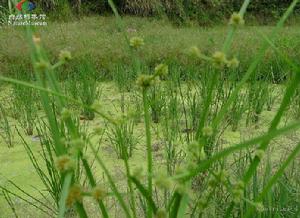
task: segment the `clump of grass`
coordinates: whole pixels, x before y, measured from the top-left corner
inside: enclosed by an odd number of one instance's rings
[[[83,105],[85,105],[88,107],[83,108],[82,112],[81,112],[83,119],[92,120],[96,117],[94,113],[90,108],[93,104],[97,102],[100,97],[101,91],[98,84],[99,75],[97,75],[97,72],[92,63],[86,58],[80,65],[74,69],[76,75],[70,75],[66,85],[67,85],[67,92],[70,92],[71,96],[76,99],[79,99]]]
[[[13,100],[12,104],[14,113],[14,117],[15,116],[27,135],[33,135],[33,133],[35,126],[35,121],[38,115],[37,114],[38,109],[37,108],[37,104],[38,98],[33,89],[24,88],[23,86],[18,85],[14,85],[13,88]]]
[[[14,146],[13,141],[13,134],[10,123],[9,122],[7,117],[8,117],[6,112],[3,106],[1,104],[0,106],[0,135],[3,140],[7,145],[10,149],[11,148]]]
[[[16,209],[14,205],[13,201],[10,194],[7,190],[2,190],[2,195],[4,196],[5,200],[11,209],[15,217],[18,218],[19,216],[17,214]]]
[[[129,159],[133,154],[134,149],[135,149],[138,142],[137,138],[134,135],[134,122],[131,120],[123,119],[119,121],[117,125],[112,127],[110,131],[107,132],[111,145],[113,146],[118,158],[123,159]]]
[[[165,94],[161,88],[157,87],[153,87],[150,89],[150,93],[149,104],[151,109],[151,113],[152,121],[155,123],[159,123],[161,115],[165,102],[165,97],[164,99]]]
[[[247,123],[248,126],[250,123],[254,123],[257,124],[259,120],[259,117],[263,110],[265,105],[266,105],[268,97],[268,87],[264,82],[260,82],[258,81],[253,84],[250,84],[250,86],[248,90],[248,101],[247,101],[249,105],[248,108]]]
[[[243,115],[245,111],[245,95],[242,95],[237,98],[236,99],[233,104],[231,109],[232,113],[229,116],[229,124],[231,125],[232,129],[232,131],[237,131],[239,125]]]

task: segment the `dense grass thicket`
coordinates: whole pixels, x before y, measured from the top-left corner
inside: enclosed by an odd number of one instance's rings
[[[59,79],[64,79],[66,75],[73,74],[78,67],[78,63],[89,61],[102,79],[112,79],[114,71],[121,66],[128,71],[133,71],[133,61],[127,47],[126,41],[121,33],[115,27],[115,19],[111,17],[89,17],[76,22],[64,23],[50,22],[48,28],[39,28],[38,33],[43,39],[43,44],[51,61],[56,61],[60,50],[68,50],[72,52],[73,59],[69,64],[58,70],[62,71],[59,75]],[[195,26],[176,28],[166,21],[146,18],[126,17],[122,20],[126,27],[125,31],[128,37],[141,36],[146,44],[137,53],[146,71],[154,69],[155,65],[163,60],[171,68],[175,68],[184,74],[195,71],[205,71],[209,64],[204,61],[195,61],[187,56],[190,46],[197,46],[205,54],[209,55],[220,48],[226,37],[227,26],[218,26],[210,28],[200,28]],[[1,61],[0,70],[2,74],[15,77],[21,71],[25,71],[21,74],[32,74],[33,70],[30,57],[30,50],[26,38],[22,34],[23,28],[4,28],[0,35],[0,53]],[[269,35],[275,28],[271,26],[256,26],[244,26],[239,28],[234,37],[234,42],[228,55],[237,55],[240,61],[240,65],[236,70],[242,75],[245,71],[262,45],[261,35]],[[300,64],[300,25],[286,26],[280,30],[274,43],[277,48],[284,51],[287,56]],[[289,71],[289,67],[278,55],[273,49],[268,49],[263,58],[263,64],[258,65],[257,72],[264,77],[273,74],[278,81],[286,77]]]
[[[226,18],[233,12],[239,10],[243,3],[243,0],[120,0],[115,1],[116,7],[120,13],[129,15],[148,16],[160,18],[165,17],[167,18],[176,24],[186,24],[192,21],[201,25],[210,25],[226,21]],[[38,0],[36,12],[43,12],[53,19],[60,20],[69,20],[91,14],[111,14],[112,12],[107,0],[89,0],[85,1],[79,0]],[[259,17],[259,23],[265,23],[274,22],[280,17],[291,2],[291,0],[277,1],[279,0],[253,0],[248,8],[248,13],[246,14],[248,21],[252,17]],[[14,0],[1,0],[0,15],[0,19],[2,13],[11,13],[14,9],[14,5],[20,1]],[[300,7],[296,6],[293,15],[299,15]]]
[[[173,218],[192,217],[263,217],[299,217],[300,164],[300,30],[299,25],[284,26],[288,19],[299,6],[299,0],[291,1],[287,4],[276,5],[280,15],[275,26],[248,26],[244,16],[248,9],[265,8],[258,2],[236,2],[236,12],[231,15],[226,26],[203,28],[197,26],[175,27],[167,21],[154,18],[121,17],[118,11],[134,13],[134,4],[153,3],[145,1],[109,1],[102,6],[113,11],[114,17],[91,17],[71,22],[53,22],[46,27],[34,28],[27,26],[22,28],[4,27],[0,33],[0,163],[0,217],[81,217]],[[166,7],[190,7],[203,1],[158,1]],[[41,2],[49,7],[66,4],[65,10],[70,10],[68,1]],[[78,2],[73,2],[80,11],[85,3]],[[214,1],[215,5],[225,6],[225,1]]]

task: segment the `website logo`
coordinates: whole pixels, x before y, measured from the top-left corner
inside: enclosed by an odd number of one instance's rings
[[[6,20],[5,18],[5,23],[6,21],[8,26],[47,26],[47,15],[42,13],[36,14],[38,13],[31,12],[36,9],[36,3],[32,0],[18,0],[18,2],[16,5],[17,10],[23,13],[11,14],[10,14]],[[0,18],[0,25],[2,24],[3,25],[4,23]]]
[[[21,0],[21,2],[20,0],[16,6],[17,9],[22,12],[22,11],[26,12],[30,12],[34,10],[36,7],[36,3],[34,1],[30,0]]]

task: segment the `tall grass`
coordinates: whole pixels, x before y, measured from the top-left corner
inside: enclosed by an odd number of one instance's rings
[[[43,46],[43,40],[28,26],[27,33],[36,82],[26,81],[0,76],[0,80],[18,86],[38,91],[43,117],[36,125],[42,150],[42,161],[39,160],[27,141],[20,134],[29,159],[51,198],[40,192],[44,200],[38,199],[11,181],[14,187],[21,191],[27,198],[1,186],[10,207],[15,211],[8,194],[18,197],[47,214],[52,212],[59,218],[75,212],[80,217],[94,217],[88,202],[92,199],[96,205],[96,209],[104,217],[116,215],[122,217],[255,217],[268,217],[273,216],[268,209],[273,208],[291,206],[295,208],[294,214],[299,214],[298,199],[294,193],[300,185],[297,180],[298,170],[294,167],[300,150],[299,143],[290,148],[274,168],[270,145],[273,139],[292,133],[300,128],[300,120],[294,120],[283,125],[281,121],[285,116],[299,87],[300,77],[300,67],[273,44],[278,33],[298,2],[294,0],[280,19],[270,35],[261,37],[262,46],[242,75],[238,74],[239,64],[238,55],[230,52],[235,42],[235,35],[244,23],[244,16],[251,1],[245,0],[239,12],[230,16],[229,29],[222,47],[214,52],[202,52],[195,46],[190,49],[188,59],[207,63],[191,69],[187,72],[181,72],[179,67],[168,66],[167,61],[150,66],[143,66],[143,57],[140,52],[146,42],[139,36],[129,37],[126,32],[126,27],[113,1],[109,0],[109,4],[116,17],[117,30],[123,34],[129,56],[133,65],[131,73],[119,66],[113,77],[121,96],[116,96],[120,103],[123,121],[117,120],[115,114],[106,112],[100,107],[95,107],[99,97],[98,90],[97,77],[91,63],[78,63],[77,78],[69,77],[70,81],[58,81],[59,69],[69,64],[72,55],[66,51],[61,52],[56,63],[52,64],[48,59]],[[255,72],[263,60],[266,51],[271,47],[290,70],[292,75],[288,80],[273,118],[266,131],[231,145],[224,146],[222,140],[230,124],[233,131],[240,131],[243,120],[249,129],[250,122],[260,127],[260,117],[263,112],[272,109],[273,100],[269,88],[271,84],[257,76]],[[87,132],[82,131],[83,122],[93,122],[96,118],[107,124],[106,135],[96,127],[93,135],[105,137],[123,163],[122,178],[107,165],[102,151]],[[132,121],[126,122],[132,110],[138,111],[143,121],[139,128],[143,136],[137,143],[134,137],[134,130],[140,123]],[[133,169],[132,160],[136,156],[143,160],[137,169]],[[73,106],[79,107],[87,119],[80,122],[80,116],[74,110]],[[125,107],[128,100],[127,95],[133,95],[136,105]],[[104,174],[100,182],[98,169]],[[141,152],[132,152],[139,145]],[[24,106],[27,102],[18,101],[17,104]],[[49,205],[43,202],[50,199],[53,204]],[[94,170],[93,157],[98,164]],[[67,87],[64,93],[62,83]],[[116,205],[113,211],[109,205]],[[286,190],[290,191],[288,195],[284,194]],[[4,135],[5,140],[10,136]]]
[[[0,105],[0,135],[3,140],[7,145],[9,147],[13,147],[13,136],[12,129],[7,117],[6,112],[2,105]]]

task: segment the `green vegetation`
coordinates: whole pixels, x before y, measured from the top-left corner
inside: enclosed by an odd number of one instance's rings
[[[73,59],[69,64],[60,69],[59,78],[64,79],[71,74],[81,70],[77,63],[82,63],[90,62],[101,77],[105,79],[111,79],[116,76],[117,72],[127,71],[128,79],[135,67],[126,46],[127,46],[122,33],[120,35],[115,27],[115,20],[111,17],[93,17],[70,23],[54,23],[50,22],[48,27],[38,29],[39,36],[44,39],[42,43],[45,47],[50,60],[55,61],[60,50],[67,49],[72,52]],[[170,69],[173,68],[182,72],[183,76],[187,77],[189,72],[194,71],[196,66],[199,66],[197,70],[203,71],[208,67],[205,62],[192,60],[186,56],[191,45],[198,47],[204,54],[210,54],[217,50],[221,47],[225,37],[227,28],[223,26],[218,26],[213,28],[185,27],[178,28],[165,21],[145,18],[124,17],[124,24],[128,33],[128,37],[133,37],[137,35],[142,36],[145,42],[145,46],[140,49],[137,55],[142,58],[141,62],[144,70],[148,71],[154,68],[156,64],[163,60],[168,64]],[[4,28],[0,35],[0,55],[2,62],[0,70],[3,74],[12,76],[18,74],[18,69],[26,69],[27,74],[32,74],[33,70],[30,63],[30,51],[26,39],[22,34],[22,28]],[[261,46],[261,34],[268,35],[272,32],[274,28],[270,26],[244,26],[239,29],[234,38],[234,44],[231,49],[230,55],[237,55],[240,61],[239,74],[243,74]],[[294,60],[299,64],[300,50],[300,41],[299,37],[300,31],[299,25],[282,27],[273,44],[280,50],[284,49],[285,53],[289,58]],[[277,80],[286,77],[289,70],[287,65],[272,49],[268,49],[263,59],[264,64],[258,66],[258,72],[263,76],[267,75]]]
[[[169,20],[173,23],[179,25],[193,23],[206,26],[221,22],[226,23],[226,17],[230,16],[231,13],[239,10],[243,3],[243,0],[233,0],[231,1],[225,0],[149,0],[115,0],[117,10],[124,15],[135,15],[145,17],[167,18]],[[52,20],[68,21],[68,20],[80,18],[86,15],[97,14],[103,15],[112,14],[112,11],[107,0],[88,0],[84,1],[78,0],[53,0],[49,1],[45,0],[34,1],[37,7],[34,11],[46,13]],[[257,20],[261,23],[274,23],[284,12],[291,1],[285,1],[269,0],[267,1],[252,1],[248,8],[246,16],[247,20]],[[6,14],[11,13],[15,10],[14,5],[20,1],[14,0],[0,0],[1,5],[0,10],[0,19],[2,14]],[[297,5],[294,10],[296,14],[300,9]]]
[[[4,217],[133,217],[299,217],[300,212],[299,191],[300,113],[299,96],[300,92],[299,25],[283,26],[297,7],[298,0],[291,1],[275,26],[245,26],[245,16],[250,0],[244,1],[239,12],[232,14],[227,27],[201,28],[197,26],[174,27],[166,21],[153,18],[120,17],[118,11],[130,1],[116,4],[111,0],[102,7],[110,7],[116,17],[91,17],[69,23],[53,22],[47,27],[5,28],[0,34],[1,53],[0,98],[0,160],[4,165],[0,171],[0,210]],[[69,3],[61,0],[62,5]],[[66,11],[71,8],[62,6]],[[175,11],[179,1],[174,6]]]

